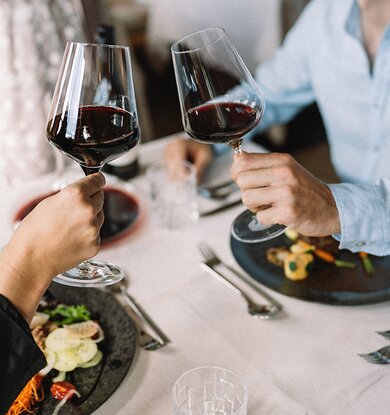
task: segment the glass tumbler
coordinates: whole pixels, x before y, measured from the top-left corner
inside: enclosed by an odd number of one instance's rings
[[[153,164],[148,168],[147,175],[149,180],[150,188],[151,215],[153,223],[157,226],[169,229],[178,229],[185,228],[196,223],[199,217],[197,198],[197,185],[195,168],[191,163],[184,161],[168,161],[159,161]]]
[[[247,389],[245,385],[236,374],[229,370],[220,367],[206,366],[192,369],[184,373],[175,383],[173,387],[173,415],[247,415]]]

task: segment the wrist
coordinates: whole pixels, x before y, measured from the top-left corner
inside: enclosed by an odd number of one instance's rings
[[[331,189],[327,186],[325,186],[326,190],[327,198],[327,203],[328,207],[327,212],[327,221],[329,229],[328,235],[329,234],[339,234],[341,231],[340,219],[339,214],[337,207],[337,205],[332,193]]]
[[[23,246],[24,245],[14,247],[11,241],[0,254],[1,273],[0,284],[0,293],[4,295],[19,311],[29,323],[38,305],[41,298],[51,281],[52,276],[42,265],[42,261],[39,261],[33,251]]]

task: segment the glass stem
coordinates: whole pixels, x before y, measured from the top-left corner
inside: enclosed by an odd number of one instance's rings
[[[90,260],[86,260],[84,261],[78,265],[79,274],[81,278],[87,279],[91,279],[96,277],[94,267],[91,265]],[[100,171],[101,167],[89,167],[81,165],[80,165],[86,176],[96,173]]]
[[[86,176],[88,176],[88,175],[96,173],[100,171],[100,167],[90,167],[80,165],[83,170]]]
[[[239,140],[235,140],[229,143],[229,145],[232,149],[233,150],[235,155],[240,155],[242,153],[242,149],[241,145],[242,143],[242,139],[237,139]]]

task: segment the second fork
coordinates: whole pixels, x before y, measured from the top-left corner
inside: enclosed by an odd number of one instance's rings
[[[207,243],[203,242],[198,244],[200,250],[205,259],[205,262],[213,266],[221,265],[229,271],[234,274],[247,284],[264,298],[274,307],[279,311],[283,310],[283,306],[257,285],[253,283],[246,278],[234,268],[227,264],[221,260],[213,249],[207,244]]]
[[[370,353],[360,354],[358,355],[367,361],[367,362],[377,364],[390,364],[390,346],[386,346]]]

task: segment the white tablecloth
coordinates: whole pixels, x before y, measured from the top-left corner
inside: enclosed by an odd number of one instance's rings
[[[198,225],[190,229],[179,231],[168,231],[153,227],[146,218],[139,232],[116,247],[102,250],[98,257],[119,264],[128,272],[130,279],[129,291],[148,312],[173,342],[159,351],[138,351],[128,374],[114,395],[96,411],[97,415],[127,414],[158,415],[171,413],[171,388],[176,379],[187,369],[204,365],[216,365],[225,367],[237,372],[248,387],[249,395],[248,415],[272,414],[300,415],[304,414],[381,415],[390,414],[390,366],[371,365],[358,357],[358,353],[371,351],[387,344],[375,331],[390,329],[389,302],[363,306],[333,306],[303,301],[276,293],[267,289],[285,308],[280,317],[268,321],[256,319],[248,314],[243,300],[199,267],[200,256],[197,250],[197,241],[205,240],[212,245],[224,260],[238,267],[230,250],[229,226],[232,220],[243,208],[239,206],[216,215],[201,218]],[[4,244],[10,233],[8,201],[15,200],[16,189],[1,197],[0,244]],[[163,141],[159,140],[140,147],[141,163],[146,166],[151,160],[161,157]],[[145,176],[141,176],[131,182],[138,196],[146,203],[147,185]]]

